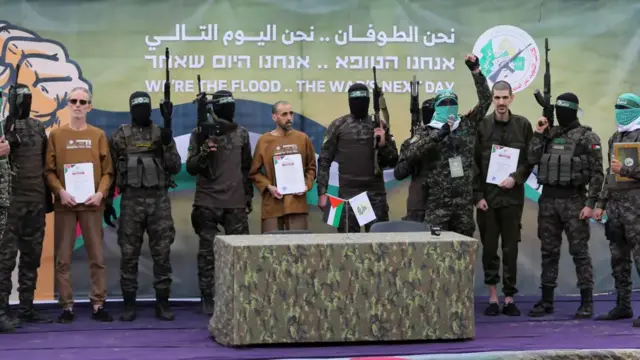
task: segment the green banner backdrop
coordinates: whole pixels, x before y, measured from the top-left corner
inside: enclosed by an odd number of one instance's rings
[[[473,83],[463,59],[470,51],[480,57],[483,71],[493,82],[503,78],[511,83],[517,94],[511,110],[535,121],[542,112],[531,94],[542,85],[545,36],[550,39],[553,95],[568,91],[578,94],[584,114],[581,121],[601,135],[603,146],[614,131],[613,106],[619,93],[640,91],[640,29],[638,25],[640,3],[632,0],[602,1],[588,0],[528,1],[518,0],[478,1],[350,0],[249,0],[191,1],[141,0],[115,3],[111,1],[54,1],[6,0],[0,8],[0,87],[7,88],[15,79],[15,66],[23,63],[19,81],[31,85],[35,100],[32,115],[44,121],[49,129],[65,124],[69,117],[64,108],[69,89],[83,84],[94,92],[94,107],[89,121],[110,134],[121,124],[129,122],[127,101],[129,94],[142,89],[153,96],[155,121],[161,123],[157,106],[162,96],[165,47],[170,48],[172,99],[175,105],[174,132],[184,163],[189,132],[195,125],[195,97],[198,73],[204,91],[230,90],[238,100],[237,121],[251,131],[253,145],[259,135],[272,128],[269,104],[281,99],[293,103],[296,127],[310,135],[318,152],[323,132],[332,120],[348,112],[346,90],[353,82],[373,83],[371,67],[375,66],[391,115],[391,129],[399,144],[409,136],[409,82],[415,74],[420,82],[420,101],[432,96],[440,89],[454,89],[460,96],[462,113],[477,103]],[[178,187],[171,195],[177,235],[173,249],[174,297],[198,297],[195,262],[198,242],[190,223],[194,181],[182,168]],[[519,288],[522,294],[538,294],[540,255],[536,221],[538,190],[533,177],[528,185],[519,262]],[[596,291],[612,291],[608,247],[601,224],[592,223],[591,250],[596,278]],[[105,226],[105,243],[110,297],[119,297],[119,251],[114,230]],[[38,298],[54,299],[52,233],[48,230]],[[82,297],[88,292],[87,262],[80,232],[73,267],[75,292]],[[390,171],[386,175],[392,219],[404,216],[407,182],[395,182]],[[560,269],[559,292],[576,294],[574,266],[564,243]],[[151,256],[146,249],[140,263],[140,297],[153,296]],[[334,232],[333,228],[323,224],[319,210],[311,213],[311,229],[316,232]],[[250,215],[251,232],[259,233],[259,210]],[[483,295],[482,270],[478,261],[477,293]],[[337,168],[332,168],[331,191],[337,191]],[[315,205],[317,196],[314,188],[307,197]],[[259,209],[259,197],[257,193],[253,209]]]

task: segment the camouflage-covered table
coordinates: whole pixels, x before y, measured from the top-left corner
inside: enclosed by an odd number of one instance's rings
[[[209,324],[209,331],[218,343],[228,346],[283,343],[466,339],[475,337],[474,302],[474,278],[478,240],[446,231],[439,236],[423,233],[380,233],[219,236],[215,242],[215,309]]]

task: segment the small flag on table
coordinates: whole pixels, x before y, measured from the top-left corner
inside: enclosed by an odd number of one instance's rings
[[[342,212],[345,206],[346,200],[336,197],[327,194],[330,206],[328,211],[326,211],[325,220],[327,224],[337,228],[339,226]]]

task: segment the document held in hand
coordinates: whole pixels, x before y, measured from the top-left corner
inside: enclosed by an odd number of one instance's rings
[[[95,194],[95,187],[93,165],[92,163],[79,163],[77,164],[65,164],[64,167],[65,190],[73,197],[76,203],[83,203]]]
[[[513,148],[497,145],[492,145],[489,165],[487,175],[486,182],[492,184],[498,185],[512,174],[516,172],[518,164],[520,150]]]
[[[640,159],[640,143],[614,143],[614,158],[621,162],[623,166],[632,167],[638,166]],[[616,182],[625,182],[636,181],[636,180],[616,174]]]
[[[282,195],[304,193],[306,188],[301,154],[274,155],[274,165],[276,181],[276,186],[278,190]]]

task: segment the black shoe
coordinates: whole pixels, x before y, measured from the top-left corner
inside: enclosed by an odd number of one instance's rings
[[[72,323],[74,319],[75,315],[72,310],[68,309],[66,309],[58,316],[57,321],[59,323]]]
[[[514,302],[504,304],[502,310],[502,314],[509,316],[511,316],[516,317],[521,315],[520,311]]]
[[[497,302],[491,302],[488,307],[484,310],[484,315],[487,316],[498,316],[500,312],[500,308]]]
[[[102,322],[113,322],[113,318],[101,305],[98,309],[93,311],[92,314],[91,318],[94,320]]]

